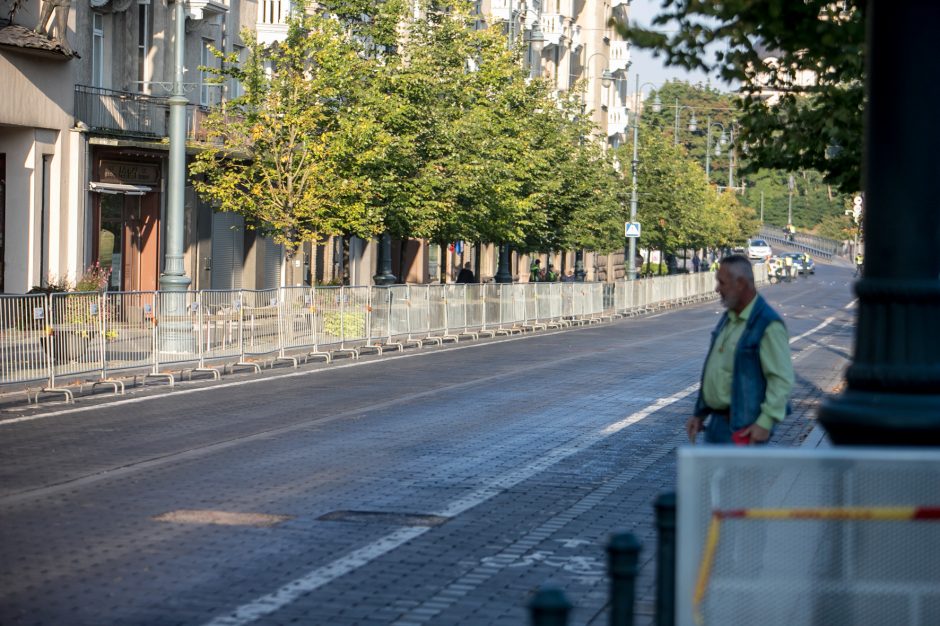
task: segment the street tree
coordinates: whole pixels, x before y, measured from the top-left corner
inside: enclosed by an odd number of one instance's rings
[[[383,213],[372,200],[375,187],[371,172],[383,159],[391,138],[376,116],[375,93],[368,88],[374,64],[361,53],[361,44],[347,36],[342,23],[313,12],[291,14],[286,39],[271,46],[260,45],[250,32],[244,33],[250,55],[242,65],[233,56],[215,73],[218,82],[233,78],[243,86],[244,94],[212,109],[207,124],[208,142],[190,167],[196,191],[220,211],[231,211],[244,215],[247,226],[269,236],[292,252],[303,242],[318,242],[331,235],[350,234],[368,238],[381,231]]]
[[[724,2],[688,2],[681,0],[663,0],[663,11],[655,17],[649,30],[620,23],[617,29],[636,46],[664,55],[667,64],[719,74],[725,81],[741,84],[740,115],[742,138],[751,152],[745,172],[764,167],[788,171],[815,170],[823,173],[827,181],[848,194],[861,188],[861,163],[864,62],[865,4],[862,0],[835,2],[828,0],[731,0]],[[779,98],[766,98],[771,91]]]
[[[687,157],[681,147],[674,146],[671,139],[659,133],[647,133],[640,136],[638,174],[639,197],[637,215],[643,227],[640,243],[649,249],[657,249],[666,253],[674,253],[694,242],[699,232],[705,230],[705,213],[709,191],[701,168]]]

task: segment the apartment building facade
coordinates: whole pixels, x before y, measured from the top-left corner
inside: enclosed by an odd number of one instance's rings
[[[93,262],[110,269],[110,290],[157,290],[163,266],[167,205],[169,91],[176,65],[174,4],[165,0],[0,0],[0,81],[4,91],[0,111],[0,293],[19,293],[65,279],[75,282]],[[549,76],[560,92],[581,86],[585,113],[590,112],[603,139],[615,145],[626,128],[626,75],[630,50],[608,25],[611,16],[624,18],[627,1],[550,0],[546,1],[482,0],[477,7],[483,23],[505,22],[512,35],[529,47],[528,62],[532,75]],[[247,230],[240,216],[214,211],[186,185],[184,214],[184,264],[193,289],[261,288],[345,279],[352,284],[369,285],[376,270],[375,242],[330,240],[325,245],[306,248],[287,260],[281,248]],[[238,84],[211,85],[198,67],[219,63],[211,49],[242,54],[241,31],[253,28],[264,43],[284,37],[290,1],[187,0],[184,33],[188,158],[197,150],[208,107],[242,88]],[[410,282],[430,282],[471,260],[482,280],[496,273],[496,247],[456,244],[442,249],[417,240],[393,244],[393,273]],[[514,255],[512,273],[525,281],[529,259]],[[555,259],[556,267],[574,267],[572,253]],[[591,261],[584,259],[591,279]]]

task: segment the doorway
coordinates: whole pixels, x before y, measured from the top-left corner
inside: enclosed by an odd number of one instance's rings
[[[159,268],[159,230],[158,226],[159,208],[155,192],[136,195],[117,193],[98,195],[99,201],[97,236],[95,240],[95,257],[100,267],[111,272],[108,284],[108,291],[153,291],[157,289]]]

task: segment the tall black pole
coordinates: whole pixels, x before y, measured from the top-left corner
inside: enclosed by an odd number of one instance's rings
[[[510,248],[508,244],[501,244],[499,247],[499,259],[497,271],[494,277],[494,281],[497,283],[512,283],[512,275],[510,271],[509,264]]]
[[[395,275],[391,271],[391,235],[386,231],[380,235],[378,239],[377,262],[377,273],[373,276],[373,280],[376,285],[385,285],[394,284],[397,280]]]
[[[936,122],[936,103],[940,97],[940,65],[922,62],[938,56],[937,26],[940,22],[940,4],[934,0],[911,0],[899,3],[882,0],[869,0],[867,7],[867,105],[865,113],[865,140],[866,264],[864,276],[854,287],[859,299],[854,358],[847,372],[847,390],[821,407],[819,418],[835,444],[940,446],[940,230],[940,202],[936,184],[940,163],[940,127]]]

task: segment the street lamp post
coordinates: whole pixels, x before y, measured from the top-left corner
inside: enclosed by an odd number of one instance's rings
[[[631,188],[630,215],[631,222],[636,222],[638,198],[638,184],[637,180],[638,164],[638,138],[640,118],[639,96],[641,88],[647,85],[655,87],[652,83],[640,84],[639,74],[637,72],[636,81],[633,144],[633,152],[631,166],[632,183]],[[628,280],[635,280],[637,270],[635,262],[636,252],[636,237],[629,237],[627,269]],[[653,103],[653,112],[658,113],[661,109],[661,103],[657,94],[656,98]]]
[[[674,145],[678,145],[678,139],[680,123],[680,114],[683,109],[687,109],[693,112],[692,113],[689,121],[688,130],[691,132],[695,132],[697,128],[697,121],[695,115],[695,110],[692,106],[684,105],[680,106],[678,98],[675,98],[674,141]]]
[[[165,268],[159,279],[160,290],[171,292],[186,292],[192,280],[185,275],[183,260],[183,234],[186,158],[185,146],[186,136],[186,107],[188,101],[185,95],[183,81],[185,57],[185,8],[183,0],[175,0],[175,72],[171,96],[169,100],[169,158],[168,169],[165,262]],[[171,298],[173,302],[183,299]]]
[[[706,179],[710,182],[711,133],[711,129],[714,125],[721,129],[721,134],[715,148],[715,156],[721,155],[721,146],[726,143],[726,131],[730,134],[732,144],[729,148],[729,176],[728,189],[733,188],[733,169],[734,165],[733,158],[734,125],[730,122],[727,129],[720,122],[711,122],[709,116],[706,123]]]

